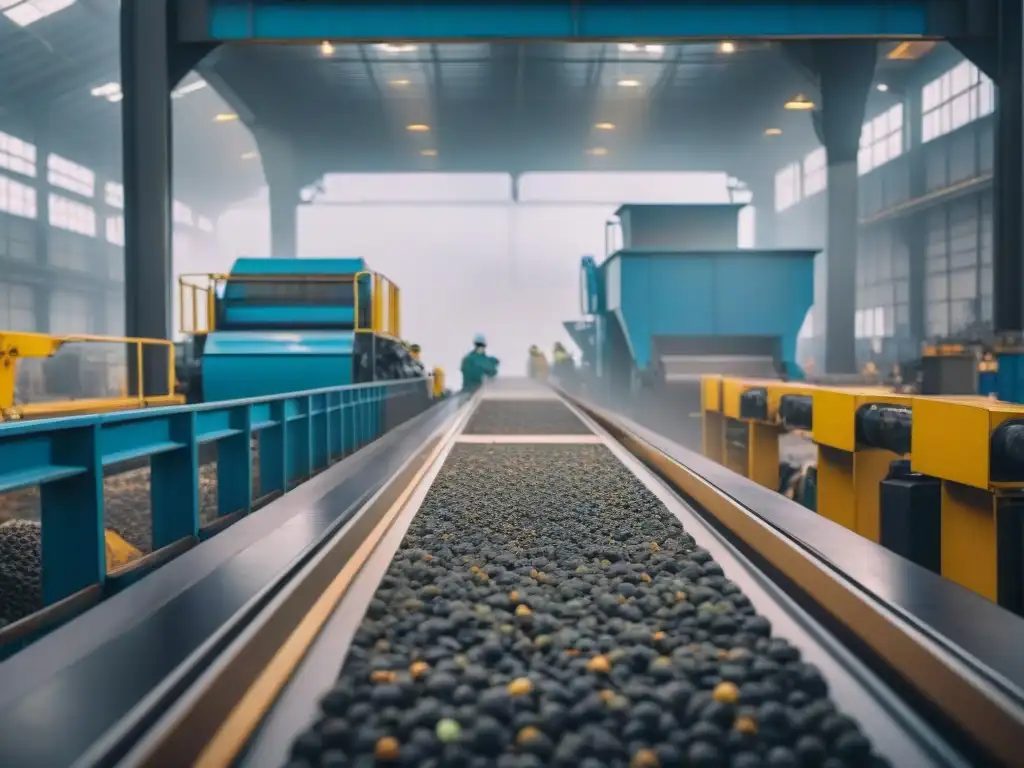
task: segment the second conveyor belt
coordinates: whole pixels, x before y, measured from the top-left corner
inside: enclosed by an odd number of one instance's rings
[[[372,543],[357,571],[340,576],[332,613],[310,631],[303,659],[279,653],[199,753],[198,766],[230,765],[241,753],[243,764],[258,766],[582,766],[781,766],[957,765],[962,761],[871,674],[664,485],[588,418],[552,395],[502,400],[500,391],[474,405],[439,444],[431,463],[366,540]],[[160,735],[132,756],[155,765],[180,754],[181,741]]]

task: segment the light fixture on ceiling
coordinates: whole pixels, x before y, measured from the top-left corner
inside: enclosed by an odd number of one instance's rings
[[[764,134],[766,136],[777,136],[782,134],[782,130],[779,128],[773,127],[765,129]]]
[[[888,84],[884,83],[878,83],[875,88],[880,92],[884,93],[890,91]]]
[[[931,51],[936,45],[936,41],[918,40],[913,41],[904,41],[899,43],[886,54],[886,58],[890,60],[898,60],[902,61],[919,59]]]
[[[608,153],[608,149],[604,147],[594,147],[586,150],[586,154],[593,156],[606,156]]]
[[[320,44],[319,48],[321,55],[325,57],[328,57],[333,55],[335,51],[335,47],[329,40],[325,40]]]
[[[736,46],[734,42],[730,41],[721,41],[718,46],[718,52],[725,54],[733,54],[736,50]]]
[[[187,84],[180,86],[173,91],[172,92],[171,96],[176,99],[181,98],[187,95],[203,89],[207,86],[207,82],[201,78],[197,78],[197,79]]]
[[[438,151],[435,149],[424,149],[420,151],[420,155],[424,157],[435,157],[438,155]]]
[[[428,132],[430,129],[429,125],[420,123],[414,123],[406,126],[407,131],[414,132]]]
[[[814,102],[809,99],[803,94],[796,94],[783,105],[785,109],[793,111],[806,111],[813,110],[815,106]]]
[[[412,53],[418,51],[418,46],[413,44],[401,43],[382,43],[377,45],[378,50],[383,52],[392,54],[407,53]]]
[[[396,79],[389,80],[389,85],[396,88],[403,88],[408,87],[411,83],[410,79],[404,78],[400,78]]]
[[[625,79],[620,79],[617,86],[627,88],[636,88],[641,86],[641,82],[636,79]]]
[[[249,151],[244,153],[240,156],[242,160],[252,160],[258,158],[258,153],[255,151]]]
[[[213,118],[214,122],[221,123],[225,123],[232,122],[238,120],[238,115],[234,113],[219,113]]]
[[[122,100],[123,96],[120,84],[116,82],[111,82],[92,88],[90,92],[92,96],[99,98],[103,98],[111,102],[118,102]]]
[[[618,47],[620,52],[633,53],[663,54],[666,46],[659,44],[620,43]]]
[[[594,127],[598,130],[609,131],[615,130],[616,126],[613,122],[597,122]]]

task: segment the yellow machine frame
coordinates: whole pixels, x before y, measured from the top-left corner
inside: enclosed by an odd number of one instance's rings
[[[255,275],[233,276],[221,273],[198,273],[181,275],[178,280],[179,288],[180,332],[189,335],[204,335],[216,330],[216,297],[219,287],[234,279],[247,282],[265,281],[272,282],[286,278],[291,281],[308,282],[352,282],[357,287],[365,281],[369,281],[371,290],[371,315],[369,327],[360,323],[360,299],[358,289],[354,290],[354,331],[358,333],[370,333],[388,339],[401,340],[400,288],[381,273],[362,271],[351,275],[318,275],[300,276],[278,275]]]
[[[766,379],[744,379],[712,375],[702,376],[702,448],[705,455],[765,487],[777,489],[779,484],[779,438],[786,430],[779,417],[779,409],[783,395],[790,394],[806,394],[813,390],[813,386],[805,383]],[[767,418],[762,420],[741,418],[741,398],[750,389],[765,389],[767,399]],[[742,453],[727,444],[726,432],[729,427],[741,425],[745,432],[744,449]]]
[[[941,575],[1005,606],[1020,586],[1022,575],[1018,552],[1020,533],[1009,525],[1005,533],[1014,540],[1001,542],[1000,530],[1005,517],[1021,514],[1006,503],[1024,499],[1024,482],[999,482],[992,478],[991,438],[997,428],[1006,421],[1024,419],[1024,406],[996,401],[981,397],[924,397],[916,399],[912,429],[913,450],[911,464],[913,471],[941,479]],[[1016,586],[1008,585],[1001,572],[1008,572],[1010,580],[1016,579]],[[1007,562],[1008,556],[1017,562]]]
[[[167,340],[91,335],[54,336],[45,334],[12,332],[0,332],[0,421],[77,415],[125,410],[154,406],[179,404],[184,402],[184,398],[175,394],[175,355],[173,342]],[[127,385],[123,388],[121,396],[108,398],[86,398],[25,404],[19,405],[15,403],[18,361],[22,359],[36,359],[53,357],[63,346],[75,343],[129,344],[135,348],[135,373],[140,393],[145,392],[143,357],[146,346],[163,346],[167,350],[168,370],[165,395],[145,396],[141,394],[133,396],[127,394]]]

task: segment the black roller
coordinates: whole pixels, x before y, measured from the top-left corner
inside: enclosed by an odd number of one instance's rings
[[[782,395],[780,402],[779,415],[782,422],[787,429],[795,429],[811,431],[813,426],[813,399],[810,395],[796,394]]]
[[[899,455],[909,454],[911,450],[911,437],[912,415],[911,408],[907,406],[877,403],[862,406],[857,412],[855,418],[857,443],[864,447],[888,450]]]
[[[1010,420],[1003,423],[993,431],[990,441],[991,465],[993,480],[1003,482],[1024,481],[1024,420]]]
[[[762,387],[745,390],[740,397],[740,417],[743,419],[750,419],[763,421],[767,421],[768,417],[768,404],[767,389]]]

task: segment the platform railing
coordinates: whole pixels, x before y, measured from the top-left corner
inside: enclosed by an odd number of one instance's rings
[[[182,403],[183,399],[175,394],[174,345],[168,340],[80,334],[76,335],[55,335],[0,331],[0,422],[76,415]],[[162,382],[146,382],[143,362],[148,352],[166,357],[166,379]],[[135,389],[129,385],[132,379],[140,383]]]
[[[42,586],[44,603],[50,605],[107,580],[104,515],[104,468],[140,460],[149,460],[153,551],[200,538],[200,447],[216,443],[216,481],[218,517],[243,516],[253,510],[255,500],[283,493],[425,410],[433,402],[425,378],[393,382],[362,384],[259,398],[124,412],[0,424],[0,494],[39,487],[42,534]],[[258,438],[258,493],[253,488],[253,438]]]

